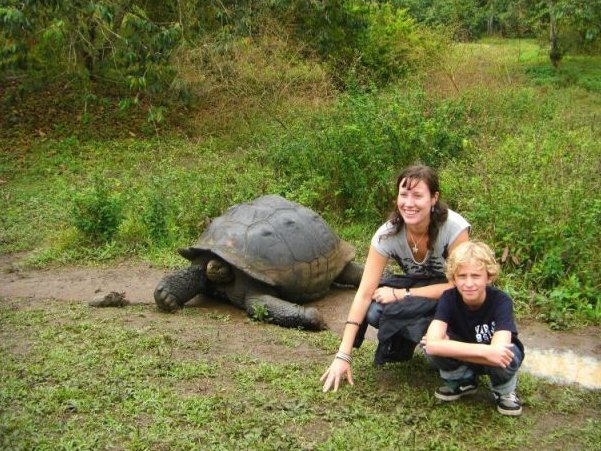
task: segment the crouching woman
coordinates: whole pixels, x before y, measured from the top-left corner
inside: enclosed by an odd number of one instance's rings
[[[426,356],[439,371],[445,385],[436,390],[435,397],[444,401],[454,401],[477,390],[478,376],[487,374],[499,414],[513,416],[521,415],[522,410],[520,401],[516,394],[517,373],[524,356],[524,348],[519,340],[513,313],[512,299],[506,293],[490,285],[498,275],[499,269],[492,251],[486,244],[477,242],[465,242],[455,248],[447,261],[446,270],[447,278],[455,287],[445,291],[439,300],[434,318],[427,331],[424,341]]]

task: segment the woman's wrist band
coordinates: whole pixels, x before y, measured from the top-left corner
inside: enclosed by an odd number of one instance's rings
[[[360,324],[359,323],[355,321],[348,320],[344,323],[347,324],[349,324],[354,325],[358,327],[360,327]]]
[[[349,354],[339,351],[334,358],[343,360],[350,364],[351,362],[352,364],[352,356]]]
[[[395,300],[396,301],[398,302],[399,300],[396,294],[396,289],[392,287],[391,290],[392,288],[392,293]]]

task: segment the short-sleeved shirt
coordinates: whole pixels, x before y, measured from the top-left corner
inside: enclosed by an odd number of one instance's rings
[[[523,352],[523,346],[517,337],[518,333],[513,314],[513,302],[509,295],[495,287],[487,286],[484,303],[476,310],[471,310],[464,302],[457,288],[452,288],[445,291],[438,302],[434,319],[447,323],[447,335],[453,340],[470,343],[490,344],[495,331],[503,330],[511,332],[512,340]]]
[[[408,243],[405,226],[399,233],[394,233],[394,225],[389,221],[380,226],[372,238],[371,244],[377,252],[384,256],[395,260],[406,275],[415,276],[419,278],[435,278],[444,277],[444,266],[448,253],[448,248],[465,229],[469,230],[470,225],[466,219],[452,210],[448,210],[448,216],[445,222],[440,227],[436,241],[426,255],[423,261],[419,262],[415,260]]]

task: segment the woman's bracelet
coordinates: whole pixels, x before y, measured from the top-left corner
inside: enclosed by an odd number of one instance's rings
[[[355,321],[348,320],[344,323],[347,324],[349,324],[354,325],[358,327],[360,327],[360,324],[359,323]]]
[[[343,360],[350,364],[351,362],[352,364],[352,356],[349,354],[339,351],[334,358]]]
[[[393,295],[394,298],[397,303],[399,300],[396,294],[396,291],[394,287],[391,287]]]

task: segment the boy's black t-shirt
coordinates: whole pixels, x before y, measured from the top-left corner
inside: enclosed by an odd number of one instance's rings
[[[470,310],[464,302],[458,290],[454,288],[445,291],[439,300],[434,318],[447,323],[447,335],[453,340],[470,343],[490,344],[495,331],[500,330],[510,331],[512,335],[512,343],[516,344],[523,353],[523,345],[517,337],[518,333],[514,318],[512,299],[504,292],[495,287],[487,286],[485,300],[481,307],[476,310]]]

